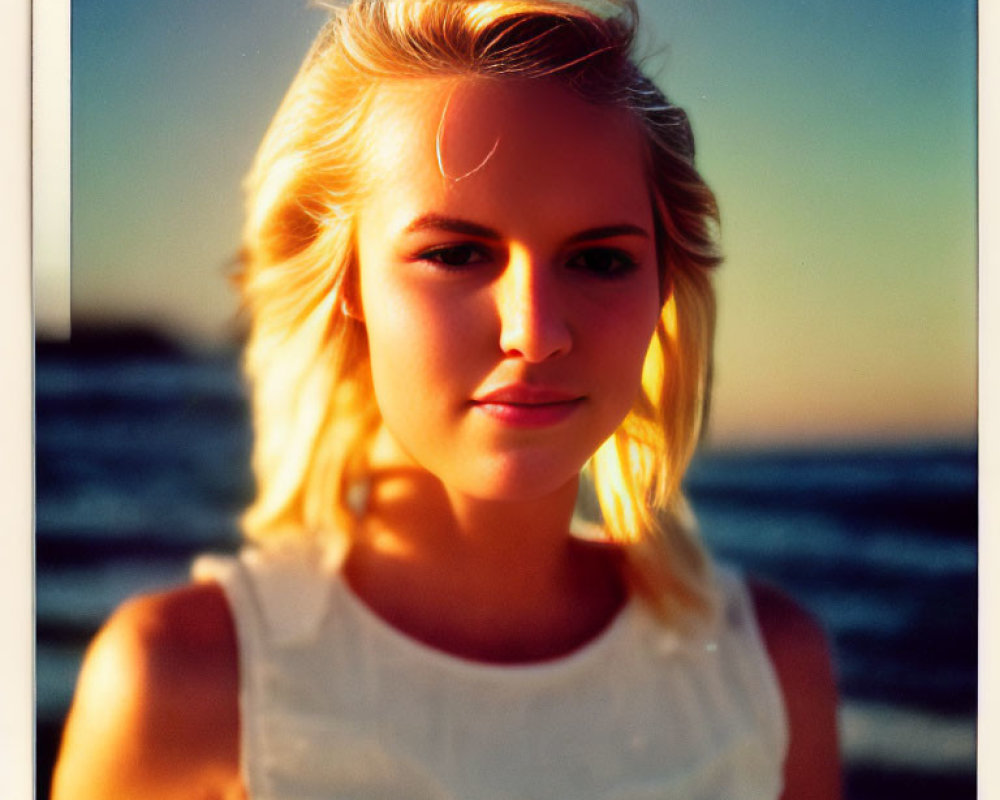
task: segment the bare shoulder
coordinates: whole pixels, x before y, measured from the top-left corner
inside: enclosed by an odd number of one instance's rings
[[[789,726],[789,750],[785,768],[785,788],[781,799],[814,798],[818,800],[834,800],[842,796],[837,725],[837,692],[831,652],[826,634],[817,620],[784,592],[767,583],[751,580],[749,585],[762,635],[780,685]]]
[[[825,633],[816,618],[783,591],[769,583],[751,578],[748,582],[760,628],[772,658],[779,657],[782,661],[789,660],[798,661],[809,657],[829,660],[829,652]]]
[[[238,659],[233,622],[223,592],[216,584],[204,583],[132,599],[119,608],[94,639],[86,655],[67,724],[53,782],[53,798],[161,798],[186,797],[224,798],[238,795]]]

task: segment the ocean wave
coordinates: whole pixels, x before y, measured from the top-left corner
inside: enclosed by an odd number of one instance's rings
[[[976,727],[974,717],[937,715],[914,709],[873,704],[847,703],[841,708],[839,716],[842,750],[845,760],[853,764],[876,763],[882,766],[939,772],[957,772],[974,771],[976,763]]]

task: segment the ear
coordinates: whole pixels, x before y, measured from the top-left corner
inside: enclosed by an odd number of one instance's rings
[[[354,256],[348,266],[341,287],[340,313],[345,317],[361,323],[365,321],[360,295],[360,282],[358,276],[357,260]]]
[[[346,297],[341,299],[340,310],[342,315],[350,319],[363,323],[364,321],[364,313],[356,308],[357,304]]]

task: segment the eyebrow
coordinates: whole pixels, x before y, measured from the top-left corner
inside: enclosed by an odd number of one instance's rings
[[[425,214],[415,219],[404,229],[404,233],[413,233],[428,230],[437,230],[473,236],[484,239],[498,241],[503,238],[499,232],[486,226],[464,219],[435,214]],[[569,237],[566,243],[571,244],[627,236],[635,236],[650,238],[650,232],[636,225],[624,223],[590,228],[576,233]]]
[[[406,226],[403,233],[413,233],[428,230],[437,230],[473,236],[480,238],[499,241],[502,237],[499,232],[491,228],[464,219],[434,214],[426,214],[419,217]]]
[[[583,242],[627,236],[636,236],[650,238],[650,233],[642,227],[630,224],[614,225],[590,228],[579,232],[568,238],[567,243],[572,244]]]

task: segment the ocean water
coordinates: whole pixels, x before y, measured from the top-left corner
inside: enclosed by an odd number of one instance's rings
[[[975,444],[703,452],[693,465],[685,485],[707,542],[718,557],[782,586],[824,622],[835,650],[842,703],[840,721],[849,800],[904,797],[958,800],[975,797],[977,481]],[[52,762],[86,643],[115,606],[132,594],[184,582],[192,555],[205,550],[233,550],[239,545],[234,518],[250,498],[252,485],[247,466],[250,440],[245,400],[234,357],[224,354],[193,356],[165,347],[108,348],[39,347],[36,368],[37,541],[36,545],[38,797],[46,796]]]

